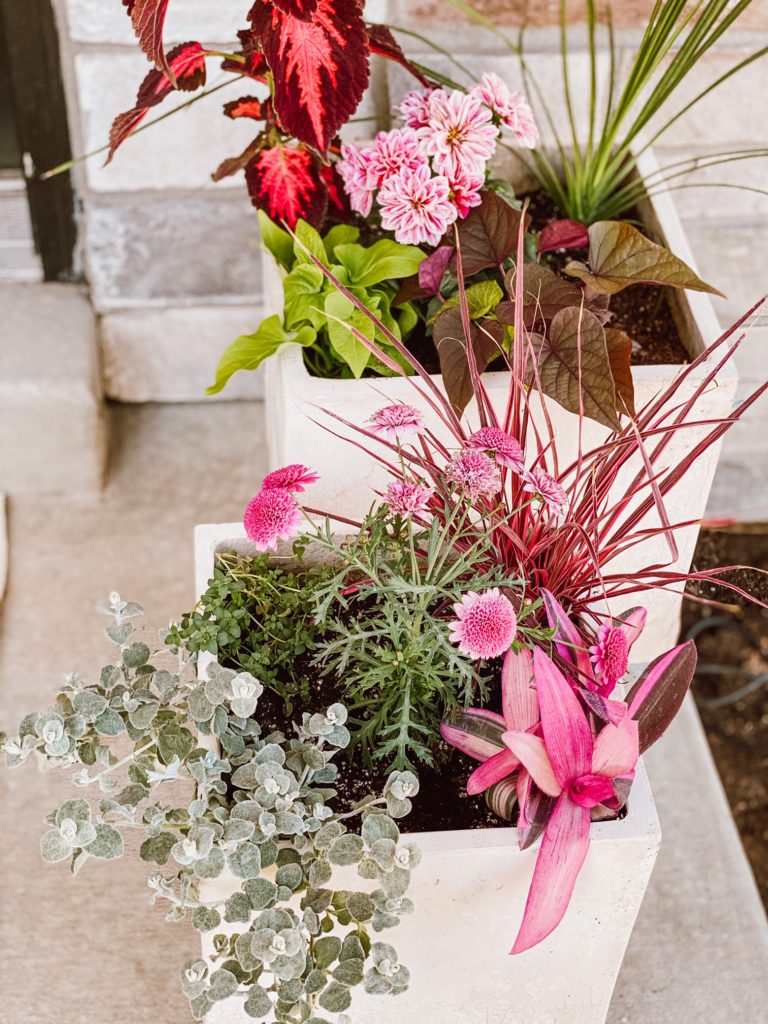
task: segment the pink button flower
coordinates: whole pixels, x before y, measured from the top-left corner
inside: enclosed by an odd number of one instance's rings
[[[519,145],[528,148],[534,148],[538,141],[539,135],[531,108],[519,91],[511,92],[503,81],[494,73],[487,73],[482,76],[481,83],[470,90],[470,95],[489,108],[498,117],[502,124],[512,130]]]
[[[367,172],[367,186],[374,189],[379,188],[387,179],[404,170],[415,170],[426,163],[420,150],[418,138],[415,132],[407,127],[386,132],[379,132],[376,136],[374,146],[368,151]]]
[[[447,179],[440,175],[432,177],[429,166],[425,164],[414,170],[405,170],[386,179],[378,195],[383,228],[394,232],[396,240],[404,244],[422,244],[437,245],[449,226],[457,219],[457,209],[450,199],[450,189]]]
[[[483,451],[493,456],[498,465],[510,468],[520,473],[524,471],[524,453],[518,441],[499,427],[484,427],[471,435],[467,443],[468,448]]]
[[[243,520],[247,536],[252,540],[257,550],[262,551],[276,548],[278,539],[288,541],[298,534],[302,516],[294,497],[288,489],[279,487],[271,487],[260,491],[251,501],[246,509]]]
[[[418,433],[424,429],[423,417],[417,409],[410,405],[403,403],[396,403],[377,410],[368,421],[375,432],[383,436],[390,441],[396,441],[400,438]]]
[[[263,479],[262,489],[283,488],[293,492],[304,491],[305,487],[319,481],[319,474],[302,464],[291,464],[271,472]]]
[[[513,605],[496,587],[481,593],[469,593],[453,606],[458,619],[450,624],[450,640],[458,645],[460,651],[475,659],[488,659],[500,656],[509,650],[517,632],[517,619]]]
[[[434,169],[442,173],[457,175],[462,171],[469,173],[484,173],[486,163],[495,151],[499,129],[493,124],[491,111],[473,96],[456,91],[449,93],[437,89],[430,98],[430,116],[428,124],[417,131],[425,155],[432,157]]]
[[[501,487],[500,473],[494,462],[483,452],[471,449],[466,449],[455,454],[446,468],[445,474],[447,479],[472,500],[480,498],[490,498],[497,494]]]
[[[428,511],[428,503],[434,492],[432,488],[426,484],[407,481],[395,481],[388,485],[385,494],[385,501],[391,512],[404,517]]]
[[[605,623],[600,626],[598,633],[597,643],[589,648],[591,660],[594,666],[595,673],[601,684],[612,690],[615,685],[626,673],[628,666],[629,644],[624,629]]]

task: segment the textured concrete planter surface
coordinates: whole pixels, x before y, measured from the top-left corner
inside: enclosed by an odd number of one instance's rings
[[[548,940],[527,953],[513,958],[507,955],[521,919],[538,847],[520,853],[514,828],[418,833],[408,837],[419,844],[423,855],[409,891],[417,909],[396,927],[381,934],[381,940],[391,942],[412,974],[410,990],[396,997],[375,997],[356,991],[350,1013],[354,1024],[381,1024],[393,1020],[406,1024],[603,1024],[627,944],[661,843],[660,828],[643,762],[639,764],[625,819],[592,824],[589,852],[564,921]],[[213,572],[215,553],[225,551],[252,552],[240,524],[199,525],[195,537],[196,590],[200,595]],[[230,1000],[213,1008],[206,1024],[245,1024],[247,1019],[238,1000]],[[233,892],[233,882],[224,877],[205,885],[206,898],[220,898]],[[342,884],[358,887],[363,884],[352,868],[337,876]],[[204,954],[210,953],[210,938],[203,937]]]
[[[356,517],[363,516],[388,479],[386,471],[364,452],[331,432],[355,434],[323,413],[323,409],[336,413],[352,423],[363,425],[377,408],[398,400],[420,406],[431,429],[446,437],[433,412],[420,400],[411,378],[376,378],[357,380],[329,380],[309,376],[298,346],[284,346],[266,365],[266,407],[270,468],[301,461],[319,471],[321,478],[308,494],[308,503],[327,512]],[[670,291],[670,301],[681,338],[693,358],[719,337],[721,331],[709,298],[704,293]],[[671,523],[694,521],[703,515],[721,446],[713,445],[665,501]],[[649,660],[675,642],[679,626],[680,594],[660,591],[648,596],[649,624],[635,651],[639,662]],[[652,234],[665,239],[670,249],[688,264],[696,266],[669,193],[661,193],[646,204],[643,214]],[[703,421],[725,416],[732,406],[738,377],[731,361],[720,372],[715,383],[701,396],[690,419]],[[633,366],[636,405],[638,409],[673,381],[680,369],[679,365]],[[577,456],[578,418],[548,399],[547,406],[556,437],[561,466],[567,465]],[[646,565],[670,563],[669,549],[663,537],[651,538],[611,563],[612,570],[632,572]],[[667,448],[666,465],[673,466],[707,431],[707,426],[683,431]],[[508,395],[509,373],[493,372],[482,377],[497,411],[503,415]],[[673,567],[684,572],[689,569],[698,533],[697,524],[677,532],[679,555]],[[602,443],[610,431],[589,419],[582,430],[585,450]],[[266,288],[269,311],[281,309],[282,291],[276,270]],[[639,457],[628,464],[614,486],[617,498],[642,467]],[[646,179],[658,165],[649,151],[640,158],[638,171]],[[678,394],[681,401],[694,392],[697,378],[692,376]],[[538,429],[546,433],[546,425],[537,401],[533,403]],[[614,613],[638,603],[635,595],[611,607]],[[645,517],[642,528],[659,526],[659,517],[654,512]],[[476,410],[470,405],[464,420],[471,426],[478,426]],[[697,372],[706,374],[706,365]]]

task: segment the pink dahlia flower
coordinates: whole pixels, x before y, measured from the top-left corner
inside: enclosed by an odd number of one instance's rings
[[[426,89],[424,90],[412,90],[406,93],[397,109],[407,127],[414,129],[422,127],[428,124],[430,113],[430,100],[433,90]]]
[[[302,491],[308,486],[318,481],[320,475],[302,464],[291,464],[271,472],[263,479],[262,489],[283,488],[292,492]]]
[[[483,497],[490,498],[497,494],[501,487],[501,479],[499,470],[493,461],[483,452],[472,449],[466,449],[455,454],[451,459],[445,471],[446,478],[455,485],[456,489],[464,492],[472,500]]]
[[[376,433],[380,434],[390,441],[395,441],[399,438],[419,433],[424,427],[423,417],[417,409],[410,405],[403,403],[396,403],[377,410],[371,417],[369,422]]]
[[[368,183],[368,168],[370,161],[370,151],[363,151],[352,144],[346,144],[342,146],[342,159],[336,165],[336,169],[341,177],[346,192],[349,198],[351,210],[365,217],[371,212],[373,198],[373,190]]]
[[[299,525],[302,518],[300,510],[292,494],[287,488],[271,487],[260,491],[251,501],[247,507],[243,520],[247,535],[254,543],[257,550],[263,551],[276,548],[278,539],[289,540],[299,532]]]
[[[462,171],[469,173],[484,173],[486,163],[495,151],[498,129],[492,122],[492,115],[489,109],[472,96],[456,91],[449,94],[443,90],[436,90],[430,98],[430,116],[428,124],[417,131],[425,155],[432,157],[435,171],[456,176]]]
[[[406,516],[426,512],[428,508],[428,503],[434,492],[429,485],[405,481],[395,481],[388,485],[385,495],[385,501],[391,512],[397,515]]]
[[[450,189],[447,179],[440,175],[433,177],[428,166],[424,164],[414,170],[406,169],[386,180],[378,195],[378,202],[381,209],[381,222],[384,229],[393,231],[398,242],[417,245],[423,243],[437,245],[449,226],[456,220],[457,210],[450,198]]]
[[[523,490],[531,493],[556,515],[561,513],[566,506],[568,501],[566,493],[559,483],[548,473],[540,468],[535,468],[527,475],[523,484]]]
[[[481,593],[469,593],[453,606],[458,619],[450,625],[450,640],[459,645],[459,650],[473,658],[488,659],[500,656],[509,649],[516,635],[517,621],[513,605],[496,587]]]
[[[368,151],[367,174],[367,187],[378,189],[387,179],[404,170],[415,170],[425,164],[425,159],[421,152],[417,135],[412,129],[406,128],[377,133],[373,147]]]
[[[455,204],[460,218],[465,218],[473,207],[479,206],[482,201],[481,189],[485,183],[485,173],[470,173],[462,170],[457,174],[446,174],[449,184],[451,201]]]
[[[510,468],[521,474],[524,469],[524,453],[518,441],[499,427],[483,427],[470,436],[467,444],[470,449],[483,451],[493,456],[498,465]]]
[[[602,684],[611,688],[624,676],[628,667],[629,646],[627,638],[623,629],[605,623],[600,626],[596,645],[590,647],[590,655],[595,671],[595,675],[599,677]]]
[[[494,73],[487,73],[482,76],[481,83],[470,90],[470,94],[491,110],[499,119],[501,123],[512,130],[519,145],[528,148],[534,148],[538,141],[539,135],[531,108],[519,91],[511,92],[503,81]]]

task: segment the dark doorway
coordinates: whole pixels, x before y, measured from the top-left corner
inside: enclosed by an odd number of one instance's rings
[[[45,280],[72,280],[76,234],[71,176],[67,173],[44,182],[39,179],[41,173],[72,158],[54,12],[50,0],[0,0],[0,249],[6,262],[12,261],[14,248],[18,249],[18,259],[24,261],[24,212],[30,228]]]

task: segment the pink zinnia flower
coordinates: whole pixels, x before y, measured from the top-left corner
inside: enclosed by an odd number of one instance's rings
[[[395,481],[388,485],[385,495],[385,501],[391,512],[401,516],[407,516],[428,511],[428,503],[434,492],[429,485],[405,481]]]
[[[500,656],[509,649],[516,635],[517,621],[513,605],[496,587],[481,593],[469,593],[453,606],[458,619],[450,625],[450,640],[459,645],[459,650],[473,658],[488,659]]]
[[[336,165],[336,169],[341,177],[350,202],[351,209],[365,217],[371,212],[373,197],[373,190],[368,183],[368,168],[370,161],[370,151],[362,151],[353,144],[346,144],[342,146],[342,159]]]
[[[427,89],[423,90],[412,90],[406,93],[397,109],[406,125],[410,128],[415,129],[425,126],[429,122],[430,110],[430,101],[433,90]]]
[[[294,492],[304,491],[305,487],[314,483],[319,479],[319,474],[302,464],[291,464],[271,472],[263,479],[262,489],[282,488]]]
[[[498,465],[511,468],[517,472],[522,472],[524,468],[524,453],[518,441],[499,427],[484,427],[471,435],[467,443],[469,448],[486,452],[492,455]]]
[[[498,129],[492,122],[492,112],[472,96],[456,91],[449,94],[440,89],[432,94],[430,101],[430,118],[428,124],[417,131],[425,155],[432,157],[435,171],[456,175],[462,171],[469,173],[484,173],[486,163],[495,151]]]
[[[285,488],[271,487],[260,491],[251,501],[247,507],[243,520],[247,535],[254,543],[257,550],[263,551],[276,548],[278,539],[289,540],[299,532],[298,528],[302,518],[300,510],[291,492]]]
[[[373,147],[368,152],[369,156],[367,167],[367,187],[372,188],[379,188],[387,179],[404,170],[414,170],[426,163],[420,150],[417,134],[408,128],[377,133]]]
[[[611,688],[623,677],[627,670],[628,664],[629,645],[624,631],[619,627],[614,627],[607,623],[600,625],[598,633],[597,644],[589,647],[591,660],[594,666],[595,675],[601,678],[601,682]]]
[[[494,73],[487,73],[482,76],[481,83],[470,90],[470,94],[489,108],[499,119],[501,123],[513,131],[519,144],[528,148],[534,148],[538,141],[539,135],[531,108],[519,91],[511,92],[503,81]]]
[[[449,184],[451,199],[456,206],[460,218],[465,218],[473,207],[479,206],[482,201],[481,189],[485,183],[485,175],[481,173],[472,173],[462,170],[455,174],[446,174]]]
[[[452,457],[445,471],[446,478],[472,500],[483,497],[489,498],[497,494],[501,487],[500,473],[494,462],[483,452],[471,449],[465,449]]]
[[[374,431],[384,436],[390,441],[395,441],[400,437],[419,433],[424,427],[423,418],[420,412],[412,406],[404,403],[398,403],[378,409],[371,417],[369,421]]]
[[[433,177],[428,166],[424,164],[414,170],[405,170],[387,179],[378,194],[378,202],[382,212],[381,221],[383,229],[394,231],[396,240],[404,244],[422,244],[437,245],[449,226],[457,219],[457,209],[450,200],[450,189],[447,179],[440,175]]]
[[[527,475],[523,484],[523,490],[531,493],[540,500],[556,515],[562,512],[568,503],[567,494],[555,478],[541,468],[535,468]]]

